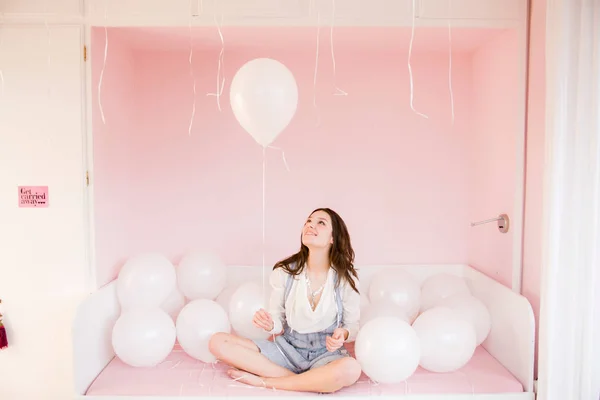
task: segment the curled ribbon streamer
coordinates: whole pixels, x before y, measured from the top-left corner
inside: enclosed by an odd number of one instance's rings
[[[237,378],[234,378],[233,381],[238,381],[247,377],[251,377],[255,378],[260,381],[263,386],[262,388],[253,385],[249,386],[252,388],[259,389],[268,389],[268,387],[265,382],[262,378],[258,376],[253,374],[247,373],[248,374],[244,374]],[[272,390],[276,392],[276,388],[272,385]]]
[[[278,147],[272,146],[266,146],[269,148],[281,151],[282,155],[283,162],[288,172],[290,172],[290,170],[287,162],[285,157],[285,153],[284,150]]]
[[[188,26],[189,32],[189,43],[190,47],[189,60],[190,75],[192,79],[193,83],[193,98],[192,113],[188,129],[188,136],[191,136],[191,133],[196,111],[196,80],[194,72],[193,63],[193,45],[191,25],[191,15]],[[192,0],[190,0],[190,8],[191,10]]]
[[[449,39],[448,43],[449,47],[449,74],[448,79],[450,96],[451,102],[452,124],[454,125],[455,118],[454,103],[454,97],[452,83],[452,27],[451,20],[452,0],[448,0],[448,8],[449,12],[448,23],[448,35]]]
[[[212,389],[215,385],[216,374],[214,370],[214,364],[213,362],[213,367],[211,383],[209,387],[209,396],[212,395]],[[203,370],[204,372],[204,369]]]
[[[469,377],[464,371],[459,370],[455,371],[457,372],[465,377],[466,380],[470,387],[472,396],[473,395],[475,395],[475,389],[473,383]]]
[[[217,89],[216,93],[208,93],[207,96],[216,96],[217,100],[217,104],[219,111],[223,111],[222,110],[220,102],[220,97],[222,94],[225,82],[224,73],[222,73],[222,65],[224,62],[224,40],[219,22],[217,21],[216,12],[214,15],[214,21],[217,27],[217,28],[221,43],[221,50],[219,54],[218,63],[218,67],[216,83]],[[221,13],[221,23],[222,25],[223,16]]]
[[[417,0],[412,0],[412,18],[411,37],[409,46],[408,57],[408,68],[410,79],[410,106],[413,111],[417,114],[423,117],[428,119],[428,116],[415,110],[413,105],[414,93],[414,89],[412,69],[411,64],[412,50],[414,38],[414,34],[416,21],[416,6],[415,1]]]
[[[98,102],[102,120],[104,125],[106,124],[105,117],[102,104],[101,92],[103,84],[103,79],[104,73],[106,66],[108,46],[108,38],[106,22],[107,22],[107,5],[106,0],[104,2],[104,24],[105,40],[104,55],[103,64],[100,75],[98,86]]]
[[[203,363],[202,368],[198,373],[197,378],[197,382],[200,387],[205,387],[205,386],[202,382],[202,378],[204,373],[206,369],[206,364],[204,364]],[[192,376],[190,373],[190,377]],[[210,392],[210,388],[209,386],[209,390]]]
[[[317,76],[319,56],[320,38],[320,12],[317,8],[317,30],[316,49],[315,64],[313,82],[313,104],[317,117],[317,121],[316,126],[318,127],[320,124],[320,116],[316,100],[316,94]]]
[[[333,76],[335,92],[334,95],[341,96],[347,96],[348,93],[340,89],[337,85],[336,63],[335,59],[334,46],[333,35],[335,16],[335,0],[332,0],[332,18],[330,30],[330,46],[332,59],[333,69]]]

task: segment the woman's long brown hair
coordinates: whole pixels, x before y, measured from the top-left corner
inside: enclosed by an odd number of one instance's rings
[[[317,211],[324,211],[330,216],[332,223],[332,229],[333,243],[330,249],[329,256],[330,263],[332,267],[337,273],[339,278],[338,285],[341,280],[345,280],[358,294],[359,292],[354,282],[353,276],[359,279],[354,266],[355,254],[351,244],[350,236],[346,225],[342,218],[334,211],[328,208],[317,208],[310,215]],[[301,247],[299,251],[287,258],[276,263],[273,269],[281,268],[289,274],[293,276],[298,276],[303,270],[309,257],[309,249],[301,241]]]

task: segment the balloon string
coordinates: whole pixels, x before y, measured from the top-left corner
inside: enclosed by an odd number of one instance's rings
[[[106,124],[105,117],[102,104],[102,99],[101,94],[103,83],[103,79],[106,66],[108,46],[107,21],[107,5],[105,0],[104,3],[104,28],[105,38],[104,55],[103,64],[100,75],[98,86],[98,102],[102,121],[104,125]]]
[[[320,126],[320,116],[316,100],[317,93],[316,92],[317,78],[318,64],[319,58],[320,36],[320,12],[317,8],[317,30],[316,49],[315,64],[313,82],[313,105],[316,113],[317,119],[316,126]]]
[[[214,17],[214,21],[217,27],[218,32],[221,43],[221,48],[218,59],[218,66],[216,84],[216,93],[208,93],[207,96],[216,96],[217,100],[217,106],[219,111],[223,111],[222,110],[220,102],[220,98],[222,94],[225,82],[224,73],[222,73],[222,66],[224,62],[224,40],[221,29],[221,26],[223,18],[223,14],[221,14],[221,23],[217,22],[216,11]]]
[[[451,102],[452,124],[454,124],[455,118],[454,103],[454,99],[452,83],[452,29],[451,20],[452,0],[448,0],[449,17],[448,20],[448,33],[449,39],[448,43],[449,47],[449,74],[448,78],[449,84],[449,89]]]
[[[262,152],[262,294],[263,300],[266,300],[265,279],[265,251],[266,235],[265,233],[266,229],[265,224],[266,216],[265,218],[266,210],[266,174],[266,149],[267,148],[263,147]]]
[[[410,77],[410,106],[413,111],[417,114],[425,118],[428,118],[428,116],[415,110],[413,103],[414,95],[414,89],[412,69],[411,62],[413,42],[414,40],[414,35],[416,20],[416,6],[415,1],[417,0],[412,0],[412,18],[411,37],[409,46],[408,57],[408,69]]]
[[[194,72],[193,63],[193,47],[192,32],[191,25],[192,17],[190,16],[188,28],[189,32],[189,44],[190,48],[189,59],[189,63],[190,75],[192,79],[193,83],[193,98],[192,113],[188,129],[188,136],[191,136],[192,129],[196,111],[196,80]],[[192,0],[190,0],[190,10],[192,5]]]
[[[330,30],[330,45],[332,60],[333,67],[333,71],[334,87],[336,91],[333,95],[342,96],[347,96],[348,93],[340,89],[337,85],[336,63],[335,59],[334,46],[333,36],[335,16],[335,0],[332,0],[332,18]]]

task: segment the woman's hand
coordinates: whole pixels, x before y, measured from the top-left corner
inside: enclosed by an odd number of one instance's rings
[[[329,352],[333,352],[342,347],[343,344],[349,333],[347,329],[341,328],[336,328],[331,336],[326,337],[326,347]]]
[[[253,321],[253,325],[268,332],[274,328],[274,323],[271,316],[268,312],[261,308],[254,314]]]

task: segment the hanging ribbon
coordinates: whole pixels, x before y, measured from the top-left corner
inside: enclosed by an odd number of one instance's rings
[[[412,18],[411,35],[408,54],[408,68],[410,79],[410,106],[413,111],[417,114],[425,118],[428,118],[428,116],[415,110],[413,103],[414,97],[414,89],[412,69],[411,62],[413,42],[414,40],[414,35],[416,20],[416,3],[415,5],[416,0],[412,0]]]
[[[192,129],[196,111],[196,80],[194,72],[193,63],[193,42],[191,25],[192,21],[192,14],[190,10],[190,16],[188,25],[189,37],[189,44],[190,50],[188,59],[190,74],[191,78],[193,82],[193,98],[192,113],[190,118],[190,122],[188,128],[188,136],[191,136]],[[192,0],[190,0],[189,6],[191,11],[192,5]]]
[[[452,0],[448,0],[448,8],[449,12],[448,19],[448,35],[449,41],[448,39],[449,53],[449,68],[448,79],[451,104],[451,115],[452,125],[454,125],[455,116],[454,107],[454,99],[452,83],[452,32],[451,28],[452,28],[451,20],[452,16],[451,17],[452,11],[451,13],[452,7]]]
[[[221,26],[223,18],[223,14],[221,12],[221,22],[217,21],[216,10],[213,17],[215,23],[217,27],[218,33],[221,43],[221,48],[218,59],[218,66],[216,82],[216,93],[207,93],[207,96],[215,96],[217,100],[217,106],[219,111],[222,111],[220,100],[223,90],[225,81],[224,74],[222,70],[224,62],[224,40],[223,35],[221,30]]]
[[[106,66],[108,46],[107,21],[107,5],[105,0],[104,3],[104,26],[105,40],[104,53],[103,64],[100,75],[98,86],[98,101],[101,118],[104,124],[106,124],[105,117],[102,104],[102,99],[101,94],[103,83],[103,78]]]
[[[320,38],[320,12],[317,8],[317,30],[316,49],[315,64],[313,82],[313,105],[316,113],[317,119],[316,127],[320,126],[320,116],[319,111],[317,105],[316,99],[317,93],[316,95],[317,76],[319,56]]]
[[[333,35],[335,16],[335,0],[332,0],[332,18],[330,30],[330,45],[332,61],[333,69],[333,74],[334,86],[335,90],[334,95],[341,96],[347,96],[348,93],[340,89],[337,85],[336,63],[335,59],[334,46]]]

